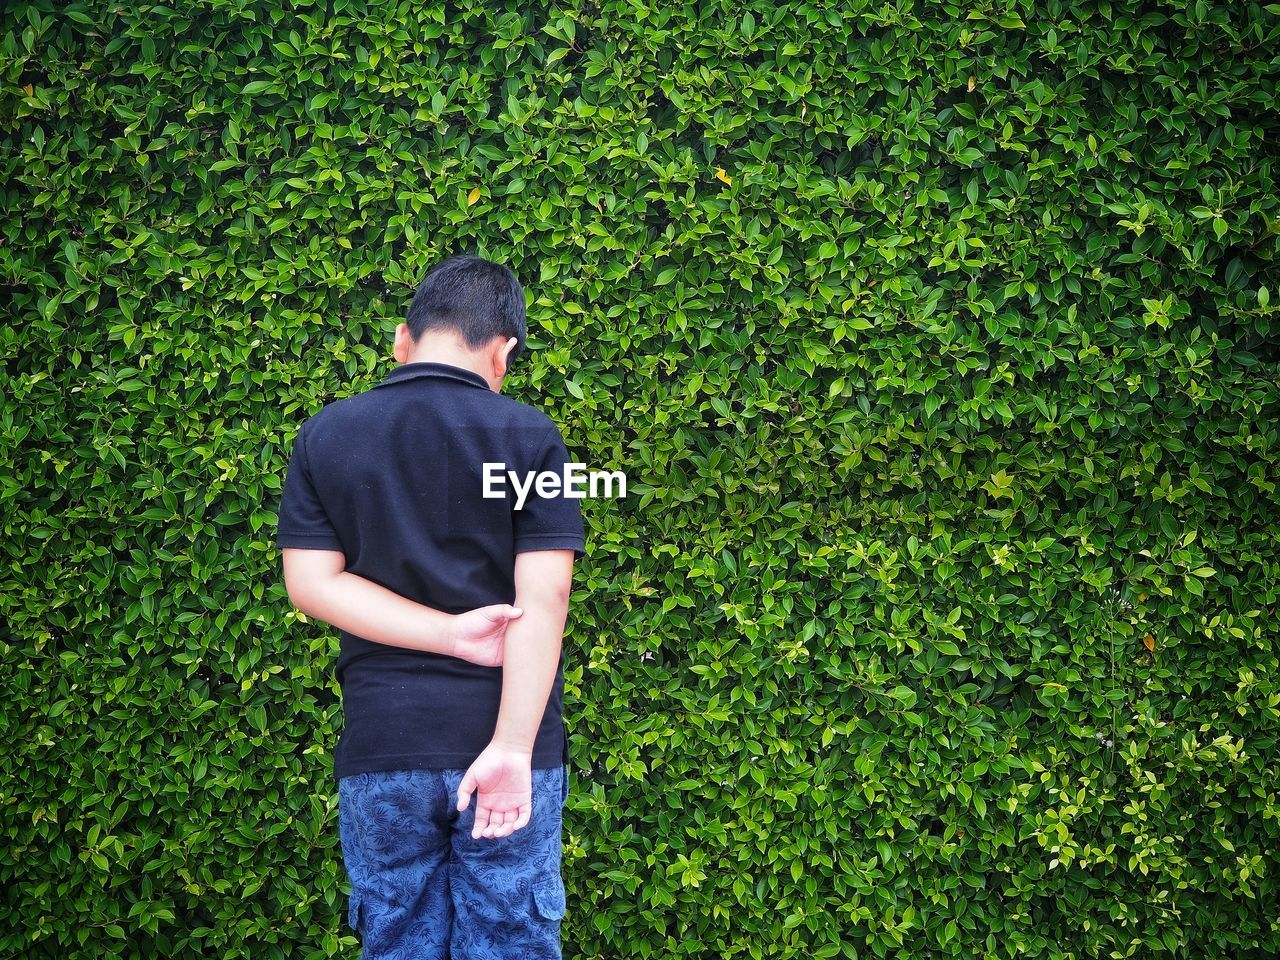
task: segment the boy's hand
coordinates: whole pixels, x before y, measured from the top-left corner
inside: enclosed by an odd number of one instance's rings
[[[523,611],[519,608],[506,604],[495,604],[472,610],[456,616],[453,626],[454,633],[452,655],[461,659],[484,666],[500,666],[503,662],[504,639],[508,622],[521,616]]]
[[[476,790],[477,806],[471,838],[505,836],[526,825],[531,816],[531,752],[504,747],[491,742],[469,767],[459,783],[457,809],[465,811],[470,804],[471,793]]]

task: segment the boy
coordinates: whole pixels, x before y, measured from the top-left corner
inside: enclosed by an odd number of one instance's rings
[[[326,405],[298,430],[281,497],[278,533],[288,594],[300,611],[339,627],[341,648],[335,674],[342,691],[344,724],[334,758],[342,852],[351,887],[348,922],[360,935],[363,960],[558,959],[565,895],[560,871],[562,810],[568,795],[568,743],[562,715],[563,665],[562,644],[574,559],[584,554],[584,532],[576,498],[530,494],[516,510],[514,496],[485,497],[484,464],[500,463],[521,477],[532,471],[562,471],[568,455],[555,424],[543,413],[499,394],[509,363],[522,350],[526,336],[525,293],[510,269],[472,254],[446,258],[427,272],[394,336],[397,367],[379,385]]]

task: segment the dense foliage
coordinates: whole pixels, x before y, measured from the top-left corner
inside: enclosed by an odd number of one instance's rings
[[[510,389],[548,412],[589,467],[627,471],[630,497],[587,502],[588,538],[566,636],[572,791],[566,812],[566,957],[1255,957],[1280,953],[1280,712],[1277,280],[1280,5],[1251,3],[702,3],[572,0],[565,6],[474,3],[44,3],[0,12],[4,154],[0,224],[2,513],[0,955],[29,958],[354,958],[329,762],[342,714],[331,672],[337,632],[291,610],[272,539],[284,466],[297,424],[328,401],[368,387],[391,370],[390,338],[425,267],[464,248],[511,264],[527,287],[533,351]]]

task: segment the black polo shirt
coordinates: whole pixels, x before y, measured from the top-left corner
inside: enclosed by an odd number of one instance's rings
[[[506,498],[485,498],[485,463],[503,463],[523,479],[528,471],[561,471],[568,454],[554,422],[542,412],[492,391],[480,374],[440,362],[403,363],[370,390],[329,403],[299,427],[281,495],[276,546],[343,551],[346,570],[423,604],[451,613],[515,600],[514,563],[517,552],[570,549],[582,557],[585,544],[578,498],[537,495],[536,484],[519,510],[510,480],[501,486]],[[340,654],[334,671],[342,692],[343,730],[334,754],[334,776],[391,769],[466,768],[490,742],[497,723],[503,667],[484,667],[450,656],[389,646],[340,631]],[[563,650],[549,700],[533,745],[532,767],[550,767],[569,762],[567,730],[563,720]]]

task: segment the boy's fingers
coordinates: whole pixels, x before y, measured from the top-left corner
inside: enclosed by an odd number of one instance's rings
[[[481,612],[488,618],[492,620],[510,620],[515,619],[521,616],[523,612],[522,608],[507,604],[496,604],[481,608]]]
[[[474,779],[469,770],[460,783],[458,790],[458,795],[457,810],[464,810],[469,806],[471,793],[474,787]]]
[[[508,811],[505,816],[505,822],[500,826],[496,836],[503,837],[510,835],[523,826],[528,820],[527,807],[523,807],[517,810]]]
[[[532,803],[525,803],[513,810],[499,811],[487,806],[477,795],[477,806],[475,818],[473,822],[472,838],[497,838],[504,837],[527,825],[531,817]]]
[[[482,836],[489,838],[498,838],[507,836],[522,825],[519,821],[522,812],[518,809],[504,812],[488,810],[488,819],[487,824],[481,832]]]

